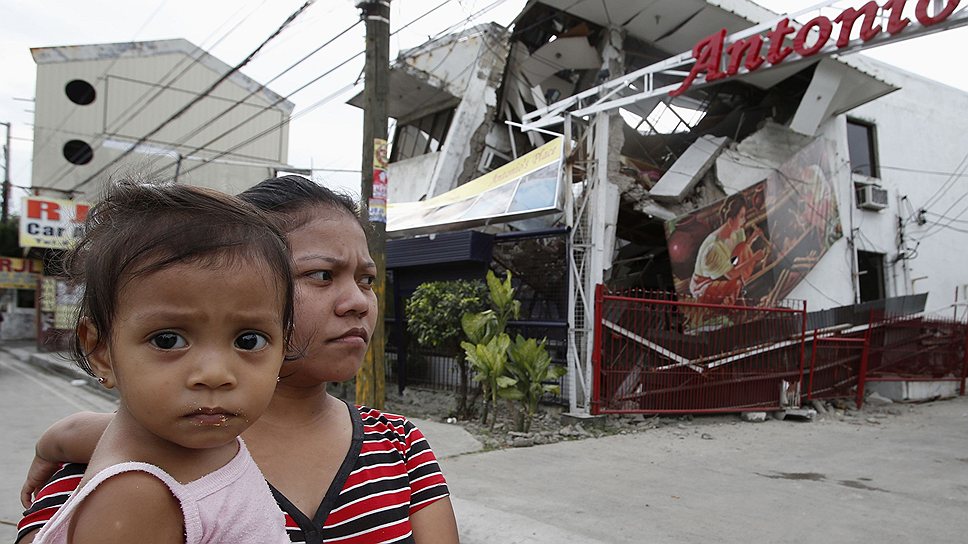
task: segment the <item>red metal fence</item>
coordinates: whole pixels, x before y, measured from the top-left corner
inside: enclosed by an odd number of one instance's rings
[[[674,295],[633,290],[608,294],[601,285],[596,291],[596,330],[593,356],[594,372],[592,413],[701,413],[775,410],[799,405],[801,399],[854,397],[859,407],[863,402],[866,382],[896,380],[960,381],[962,395],[968,371],[968,327],[964,322],[934,317],[871,318],[870,323],[843,330],[812,331],[808,334],[805,302],[788,302],[772,308],[713,305],[674,299]]]
[[[781,394],[790,392],[789,402],[797,403],[796,387],[803,369],[803,338],[806,316],[804,303],[792,303],[786,307],[764,308],[716,305],[679,301],[668,295],[634,291],[607,295],[600,285],[596,293],[597,332],[593,360],[596,375],[592,407],[593,413],[687,413],[767,410],[781,408]],[[689,323],[706,322],[705,328],[690,328]],[[704,319],[694,319],[701,313]]]

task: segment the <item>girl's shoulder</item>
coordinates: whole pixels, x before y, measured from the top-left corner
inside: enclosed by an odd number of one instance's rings
[[[74,542],[80,543],[93,542],[151,542],[174,541],[168,538],[184,538],[184,520],[180,502],[173,493],[169,483],[162,480],[156,474],[141,470],[128,470],[121,472],[113,472],[100,479],[91,482],[95,487],[85,493],[72,517]]]

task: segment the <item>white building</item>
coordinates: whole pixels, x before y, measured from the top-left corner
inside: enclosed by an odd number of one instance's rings
[[[112,176],[135,174],[211,187],[234,193],[275,174],[276,169],[288,168],[288,120],[294,104],[237,71],[206,95],[202,96],[218,79],[229,73],[232,68],[184,39],[143,42],[32,48],[37,67],[32,186],[43,194],[59,197],[66,195],[91,201],[96,199],[101,184]],[[191,108],[171,119],[196,99]],[[137,142],[137,148],[119,160]]]

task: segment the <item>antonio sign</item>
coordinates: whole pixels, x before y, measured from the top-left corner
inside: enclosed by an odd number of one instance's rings
[[[835,52],[844,50],[857,41],[864,43],[879,37],[900,35],[913,21],[902,13],[908,0],[889,0],[880,5],[871,0],[858,9],[848,8],[832,19],[822,15],[815,17],[796,30],[789,18],[781,18],[772,29],[764,35],[757,34],[727,42],[727,30],[723,29],[705,38],[696,44],[691,53],[696,63],[679,87],[669,92],[670,96],[677,96],[687,91],[701,74],[707,83],[733,76],[742,71],[751,73],[765,64],[777,65],[793,57],[804,58],[823,52]],[[960,0],[948,0],[942,3],[935,0],[917,0],[913,16],[921,26],[928,27],[943,22],[951,16],[960,4]],[[930,15],[929,4],[944,6]],[[787,37],[792,37],[792,43],[787,45]],[[856,27],[858,38],[852,39]]]

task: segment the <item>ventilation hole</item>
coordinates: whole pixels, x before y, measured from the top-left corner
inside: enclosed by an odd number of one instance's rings
[[[93,158],[93,149],[86,143],[79,140],[70,140],[63,146],[63,154],[66,160],[77,165],[84,165],[90,162]]]
[[[93,86],[89,83],[83,80],[71,80],[65,87],[65,92],[68,98],[74,103],[80,105],[88,105],[95,101],[96,96],[96,92]]]

